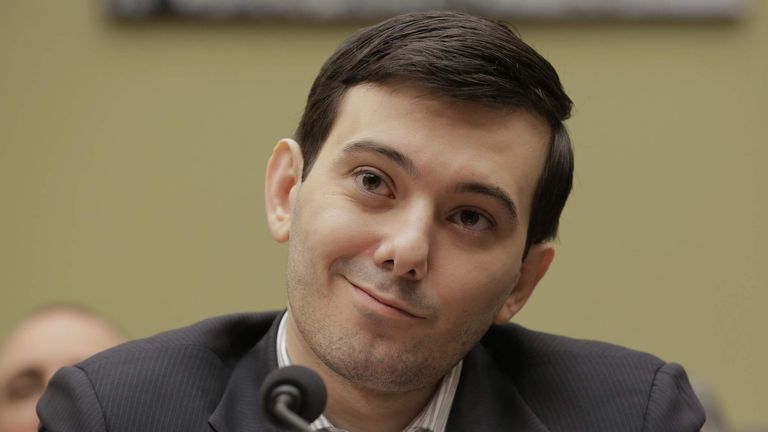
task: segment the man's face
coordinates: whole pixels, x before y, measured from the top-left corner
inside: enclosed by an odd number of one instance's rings
[[[390,84],[356,86],[347,92],[340,107],[335,124],[308,177],[292,187],[286,201],[289,208],[287,237],[277,240],[289,239],[288,288],[290,314],[302,344],[335,373],[357,384],[380,391],[405,391],[433,384],[465,355],[494,321],[505,322],[520,308],[543,272],[539,265],[521,288],[521,266],[532,199],[548,148],[549,130],[544,121],[522,110],[503,110],[431,96],[416,88]]]
[[[37,430],[38,420],[35,411],[35,406],[48,381],[59,368],[71,365],[96,353],[122,342],[122,338],[104,323],[96,319],[74,312],[62,310],[43,313],[21,324],[13,331],[0,349],[0,432],[33,432]]]

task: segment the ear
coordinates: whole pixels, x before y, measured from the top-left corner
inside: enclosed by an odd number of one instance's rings
[[[301,178],[303,166],[303,159],[300,148],[297,142],[291,139],[282,139],[275,146],[268,162],[265,183],[265,204],[268,227],[274,239],[279,242],[286,242],[289,238],[292,211],[296,194],[301,184]]]
[[[530,297],[538,283],[546,273],[555,256],[554,246],[550,243],[539,243],[531,246],[528,253],[521,266],[520,273],[516,284],[509,296],[503,305],[494,321],[495,324],[506,324],[515,315],[520,311]]]

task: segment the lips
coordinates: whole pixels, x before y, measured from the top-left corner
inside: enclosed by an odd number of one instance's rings
[[[350,284],[374,301],[401,314],[410,318],[419,319],[424,319],[425,317],[420,315],[409,306],[395,299],[390,299],[385,297],[371,289],[359,285],[347,279]]]

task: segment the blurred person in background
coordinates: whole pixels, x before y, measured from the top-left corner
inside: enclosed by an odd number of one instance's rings
[[[39,423],[35,410],[35,406],[48,381],[59,368],[72,365],[96,353],[121,343],[124,339],[121,332],[103,318],[83,308],[65,305],[56,305],[43,308],[26,317],[11,330],[0,346],[0,432],[36,432]]]

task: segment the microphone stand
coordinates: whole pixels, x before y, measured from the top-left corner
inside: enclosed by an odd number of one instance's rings
[[[268,374],[261,385],[261,408],[269,421],[282,430],[289,430],[295,432],[312,432],[309,423],[322,414],[327,400],[327,392],[320,376],[310,369],[302,366],[290,366],[274,370]]]
[[[297,400],[301,399],[294,386],[282,385],[275,389],[276,396],[273,400],[274,414],[279,417],[282,423],[297,432],[312,432],[309,424],[300,416],[291,409],[297,405]]]

